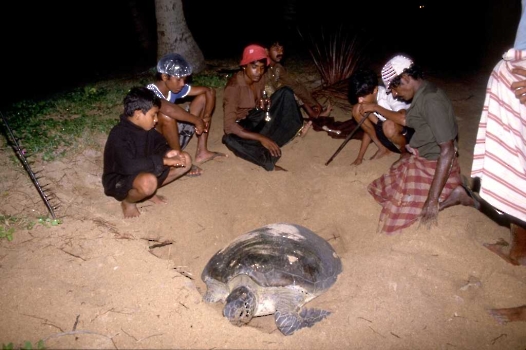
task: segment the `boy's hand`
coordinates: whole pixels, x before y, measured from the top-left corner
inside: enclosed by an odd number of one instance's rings
[[[165,154],[165,155],[166,158],[170,158],[175,157],[181,154],[182,153],[178,150],[171,150],[169,151]]]
[[[376,107],[379,106],[375,103],[360,103],[359,111],[361,115],[363,115],[368,112],[376,112]]]
[[[196,118],[196,121],[194,125],[195,127],[196,133],[197,135],[201,135],[204,132],[208,132],[208,128],[203,119],[199,118]]]

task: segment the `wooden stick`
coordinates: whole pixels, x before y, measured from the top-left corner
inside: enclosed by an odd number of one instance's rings
[[[352,137],[359,128],[368,117],[371,112],[366,112],[365,114],[359,122],[358,124],[346,138],[340,146],[327,162],[325,163],[326,167],[339,153],[351,139]]]

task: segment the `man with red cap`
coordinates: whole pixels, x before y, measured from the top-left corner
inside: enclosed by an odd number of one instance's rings
[[[242,58],[239,65],[243,68],[230,78],[224,90],[223,104],[224,112],[224,135],[222,141],[235,155],[262,167],[268,171],[285,169],[275,164],[281,157],[281,148],[301,132],[303,125],[303,118],[294,96],[294,92],[288,87],[283,87],[277,90],[270,96],[270,91],[267,90],[265,74],[269,61],[267,51],[264,47],[257,45],[248,45],[244,50]]]
[[[411,60],[401,54],[390,59],[382,69],[382,78],[386,89],[392,93],[394,98],[411,101],[411,105],[405,114],[399,114],[394,122],[414,129],[414,133],[407,147],[409,152],[393,164],[388,173],[373,181],[368,187],[368,192],[383,206],[380,218],[379,231],[389,234],[394,234],[411,225],[418,220],[425,226],[436,225],[439,211],[453,205],[478,206],[469,187],[463,185],[458,162],[457,147],[458,127],[451,102],[442,89],[423,79],[423,71]]]

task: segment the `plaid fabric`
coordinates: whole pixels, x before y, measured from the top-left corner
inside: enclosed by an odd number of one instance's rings
[[[398,233],[403,229],[413,224],[419,217],[423,206],[427,198],[438,161],[434,160],[428,160],[424,158],[416,156],[411,156],[403,159],[390,169],[389,173],[383,175],[369,184],[368,191],[382,207],[379,223],[377,231],[389,235]],[[462,183],[458,160],[455,156],[451,169],[450,174],[438,201],[442,201],[450,195],[453,189],[457,187]]]

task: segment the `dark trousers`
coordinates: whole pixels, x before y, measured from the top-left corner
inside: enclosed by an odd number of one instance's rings
[[[303,117],[295,99],[293,91],[287,87],[282,87],[271,96],[270,121],[265,121],[265,111],[255,109],[251,110],[246,118],[238,122],[245,130],[261,134],[273,140],[280,148],[294,138],[303,125]],[[274,166],[280,157],[273,157],[267,149],[258,141],[245,139],[233,134],[228,134],[223,136],[222,141],[235,155],[260,166],[264,168],[268,171],[274,170]]]

